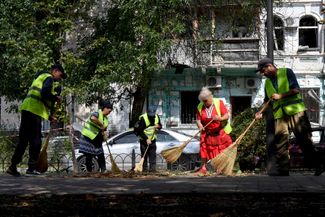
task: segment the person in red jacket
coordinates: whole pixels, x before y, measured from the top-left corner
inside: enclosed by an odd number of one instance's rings
[[[199,98],[201,102],[198,107],[197,114],[197,126],[201,132],[200,141],[200,155],[202,164],[200,168],[197,172],[200,174],[207,174],[207,169],[206,167],[207,161],[215,157],[223,150],[232,144],[232,140],[229,134],[231,130],[231,126],[226,123],[229,118],[229,113],[222,100],[213,97],[211,92],[207,87],[203,87],[199,95]],[[206,125],[213,119],[213,123],[212,121],[207,127]]]

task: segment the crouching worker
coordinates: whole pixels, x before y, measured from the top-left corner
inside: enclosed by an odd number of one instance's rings
[[[197,108],[197,126],[201,132],[200,141],[200,153],[201,161],[202,165],[197,172],[199,174],[207,174],[207,169],[206,167],[207,161],[215,157],[222,151],[230,145],[232,144],[232,140],[229,134],[232,130],[230,125],[228,122],[229,116],[228,111],[224,104],[222,100],[213,97],[211,92],[207,87],[203,87],[199,95],[200,102]],[[212,119],[213,121],[208,125],[207,125]],[[220,173],[220,170],[215,172]],[[206,128],[203,127],[206,126]]]
[[[108,119],[107,117],[111,112],[113,108],[111,103],[107,101],[101,102],[100,108],[97,112],[93,112],[88,119],[85,124],[82,130],[82,134],[80,139],[80,143],[79,152],[84,154],[86,158],[86,168],[88,172],[92,172],[92,168],[93,164],[92,161],[95,156],[97,156],[99,167],[101,172],[106,172],[106,164],[105,157],[102,145],[105,138],[106,140],[106,135],[108,124]]]

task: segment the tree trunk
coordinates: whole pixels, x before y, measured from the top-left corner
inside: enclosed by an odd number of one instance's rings
[[[146,88],[138,86],[136,91],[133,95],[133,102],[132,109],[130,117],[129,127],[133,127],[135,122],[137,121],[139,117],[142,113],[144,105],[147,95],[148,91]]]

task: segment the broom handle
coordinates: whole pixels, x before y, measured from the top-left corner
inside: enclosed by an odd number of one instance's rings
[[[242,134],[236,139],[235,144],[238,144],[242,139],[251,127],[252,127],[256,120],[256,119],[255,117],[252,121]],[[258,113],[263,113],[268,106],[271,100],[270,98],[263,106]]]
[[[149,144],[146,149],[142,158],[144,158],[149,148]],[[150,139],[151,140],[152,140],[154,136],[157,129],[155,128],[154,132]]]
[[[209,125],[213,122],[213,119],[211,120],[200,130],[195,134],[188,139],[184,144],[186,145],[202,131]]]

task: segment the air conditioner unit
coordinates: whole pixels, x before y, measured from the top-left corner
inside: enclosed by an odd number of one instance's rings
[[[257,78],[246,78],[245,81],[245,88],[252,89],[256,89],[258,87],[259,79]]]
[[[206,76],[206,86],[210,88],[221,88],[222,86],[222,80],[221,76]]]

